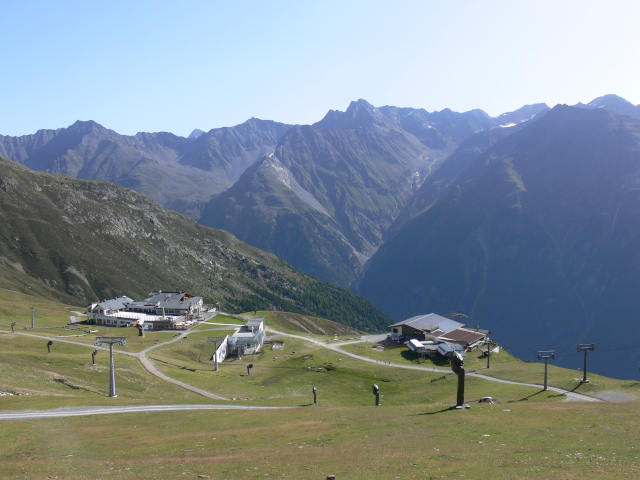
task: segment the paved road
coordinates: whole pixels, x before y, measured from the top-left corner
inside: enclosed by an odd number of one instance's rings
[[[263,406],[233,405],[180,404],[176,405],[145,405],[123,406],[68,407],[49,410],[0,412],[0,421],[19,420],[29,420],[47,418],[54,418],[78,416],[104,414],[139,413],[142,412],[163,412],[170,411],[235,409],[233,410],[258,410],[300,408],[300,407]]]

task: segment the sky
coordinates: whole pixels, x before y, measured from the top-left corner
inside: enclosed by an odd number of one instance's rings
[[[602,95],[614,93],[635,104],[640,104],[640,27],[640,3],[636,0],[594,1],[584,0],[380,1],[284,0],[82,1],[1,0],[0,9],[2,23],[0,89],[0,135],[19,136],[69,126],[77,120],[93,120],[123,135],[164,131],[187,137],[194,128],[205,130],[239,124],[252,117],[294,124],[309,124],[321,120],[330,109],[345,111],[350,102],[363,98],[375,106],[391,105],[437,111],[447,108],[460,112],[478,108],[493,116],[535,103],[586,103]]]

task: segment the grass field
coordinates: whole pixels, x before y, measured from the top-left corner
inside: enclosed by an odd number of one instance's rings
[[[176,340],[176,332],[148,332],[143,339],[135,329],[119,328],[78,337],[64,337],[89,330],[87,325],[68,327],[69,316],[83,309],[49,302],[0,290],[0,393],[0,410],[48,409],[65,406],[220,403],[295,407],[281,410],[255,411],[222,410],[127,414],[0,422],[0,478],[256,478],[322,479],[333,473],[338,479],[437,478],[638,478],[640,387],[638,382],[617,380],[589,374],[591,383],[581,386],[575,371],[549,366],[549,384],[582,393],[630,401],[623,403],[564,402],[563,396],[534,387],[511,385],[468,376],[464,391],[470,410],[454,410],[457,380],[444,360],[424,361],[405,348],[373,349],[371,344],[362,341],[341,348],[374,360],[369,363],[323,347],[330,344],[360,338],[354,332],[340,331],[323,319],[315,330],[309,317],[260,311],[270,328],[306,336],[313,341],[283,336],[284,350],[271,350],[269,345],[259,354],[221,363],[217,373],[211,360],[214,346],[208,339],[225,337],[241,320],[220,316]],[[530,383],[542,383],[544,364],[520,361],[503,350],[491,358],[491,370],[477,352],[470,352],[465,363],[467,371]],[[115,357],[118,398],[108,398],[108,353],[100,351],[93,366],[90,357],[96,335],[125,336],[128,344]],[[163,373],[183,382],[230,398],[228,402],[213,401],[155,377],[143,368],[135,354],[156,345],[147,355]],[[31,326],[30,304],[36,306],[36,328],[11,332],[10,322]],[[446,373],[393,367],[388,364],[446,368]],[[381,406],[377,407],[371,389],[373,383],[380,385]],[[483,395],[498,398],[495,406],[476,403]],[[314,406],[312,388],[317,387],[318,404]],[[45,344],[53,339],[50,355]]]
[[[481,405],[462,411],[451,410],[442,405],[423,405],[348,407],[307,407],[299,409],[262,412],[231,412],[225,411],[134,414],[49,420],[3,422],[0,443],[2,478],[100,478],[123,479],[139,478],[288,479],[324,479],[331,473],[338,479],[399,479],[462,478],[529,479],[638,478],[640,440],[638,422],[639,404],[604,404],[553,402],[518,402],[513,404]]]

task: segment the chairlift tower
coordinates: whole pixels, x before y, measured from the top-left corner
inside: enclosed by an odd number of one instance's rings
[[[218,337],[208,337],[207,343],[214,343],[214,352],[213,357],[215,361],[215,371],[219,371],[218,356],[217,352],[218,348],[218,344],[222,342],[223,339]]]
[[[593,343],[591,344],[578,344],[577,348],[577,352],[584,351],[584,363],[583,378],[580,383],[582,384],[589,383],[589,381],[587,378],[587,352],[590,351],[594,351],[595,347]]]
[[[115,386],[115,377],[113,355],[113,345],[126,346],[126,337],[96,337],[94,344],[96,346],[102,346],[109,345],[110,353],[110,390],[109,397],[117,397]]]
[[[544,386],[543,391],[549,390],[548,389],[548,381],[547,383],[548,373],[548,359],[555,359],[555,351],[539,351],[538,350],[537,355],[538,360],[543,359],[545,360],[545,365]]]

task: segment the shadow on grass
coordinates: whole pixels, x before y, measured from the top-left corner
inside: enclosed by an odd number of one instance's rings
[[[54,382],[62,384],[74,390],[82,390],[90,393],[99,395],[103,395],[103,394],[94,390],[72,384],[65,379],[63,378],[54,378],[53,380]]]
[[[517,400],[511,400],[506,403],[514,403],[523,401],[527,401],[533,397],[534,397],[544,392],[544,390],[540,390],[535,393]]]
[[[456,410],[455,406],[449,406],[441,410],[431,412],[427,412],[411,415],[412,416],[416,416],[433,415],[437,414],[442,413],[453,410]]]

